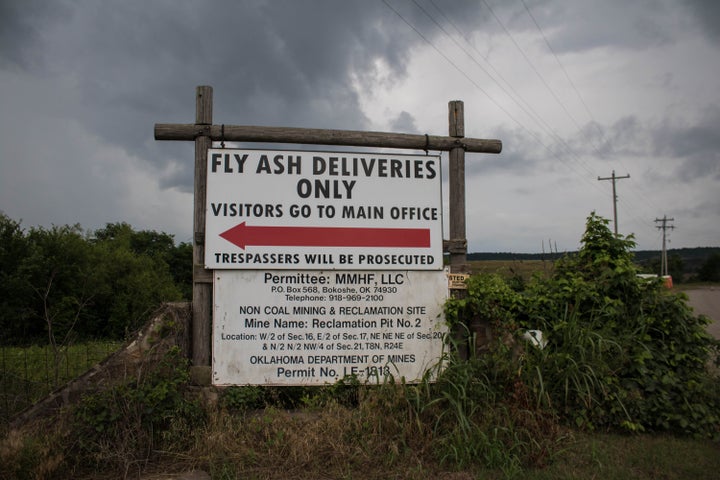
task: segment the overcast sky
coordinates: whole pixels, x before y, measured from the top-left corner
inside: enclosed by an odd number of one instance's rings
[[[153,137],[154,123],[194,123],[196,85],[214,87],[214,123],[366,130],[442,135],[448,134],[448,100],[464,100],[466,137],[501,139],[504,151],[499,155],[467,154],[466,162],[468,251],[536,252],[576,250],[590,211],[612,220],[612,182],[597,177],[631,176],[617,181],[619,232],[635,235],[639,249],[661,249],[662,236],[655,218],[673,217],[670,248],[720,245],[720,3],[715,0],[385,0],[209,0],[204,2],[188,0],[0,0],[0,211],[28,227],[80,223],[87,231],[124,220],[137,229],[151,229],[174,234],[177,241],[191,240],[193,142],[158,142]]]

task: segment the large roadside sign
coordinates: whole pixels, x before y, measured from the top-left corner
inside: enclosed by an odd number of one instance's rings
[[[239,271],[216,270],[214,274],[213,385],[323,385],[350,376],[372,383],[385,381],[388,376],[417,383],[429,372],[430,378],[440,367],[448,329],[443,317],[443,307],[447,294],[447,271],[340,271],[336,270],[312,271],[303,270]]]
[[[291,270],[441,270],[443,265],[441,169],[439,156],[347,152],[223,149],[210,149],[208,153],[206,212],[205,265],[207,269],[254,270],[258,269]]]

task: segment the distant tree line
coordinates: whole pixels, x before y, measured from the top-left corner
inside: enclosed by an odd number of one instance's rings
[[[720,282],[720,253],[715,253],[710,255],[700,268],[697,274],[697,279],[701,281],[716,282]]]
[[[96,231],[84,232],[80,225],[22,228],[20,223],[0,212],[0,333],[0,344],[23,344],[48,341],[53,344],[67,344],[70,340],[94,338],[122,339],[142,325],[151,311],[164,301],[177,301],[190,298],[192,275],[192,245],[188,243],[175,244],[173,235],[149,230],[136,231],[128,223],[110,223]]]
[[[21,223],[0,212],[0,344],[23,344],[39,342],[66,344],[71,340],[95,338],[122,339],[142,325],[152,310],[164,301],[189,300],[191,296],[192,274],[192,244],[183,242],[176,245],[172,235],[151,230],[136,231],[127,223],[109,223],[102,229],[85,232],[80,225],[22,228]],[[682,280],[685,261],[691,257],[697,266],[692,278],[701,281],[720,281],[720,248],[675,249],[668,255],[670,272],[677,281]],[[555,259],[566,254],[470,253],[469,260],[506,260]],[[635,251],[635,261],[644,265],[645,272],[659,271],[659,251],[654,256]],[[698,255],[704,255],[702,263],[697,262]]]
[[[705,282],[720,282],[720,247],[698,247],[692,248],[668,249],[668,271],[676,284],[685,280]],[[566,256],[573,256],[577,252],[526,253],[496,252],[477,252],[468,254],[468,260],[474,261],[495,260],[515,261],[534,260],[554,261]],[[638,250],[632,252],[633,261],[646,273],[654,273],[659,274],[661,269],[661,251]]]

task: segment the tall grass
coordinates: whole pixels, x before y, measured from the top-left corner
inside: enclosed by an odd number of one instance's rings
[[[625,354],[622,346],[611,336],[600,330],[588,327],[596,322],[582,317],[576,312],[566,308],[562,319],[541,325],[551,347],[541,349],[529,346],[525,349],[523,361],[527,367],[524,373],[524,381],[533,392],[538,403],[570,419],[577,427],[594,429],[594,412],[603,410],[609,398],[614,398],[615,402],[610,408],[625,412],[626,420],[631,421],[621,400],[616,394],[613,379],[622,365]]]
[[[565,397],[584,403],[602,390],[593,364],[603,354],[615,354],[617,346],[598,336],[576,328],[571,314],[554,338],[577,343],[573,360],[528,348],[520,352],[500,342],[487,354],[461,362],[449,355],[444,359],[446,367],[433,383],[428,379],[413,386],[388,376],[380,385],[364,385],[351,378],[334,386],[287,390],[241,387],[219,390],[219,401],[199,405],[197,396],[183,384],[187,377],[179,358],[171,357],[131,383],[88,397],[66,417],[22,432],[13,432],[0,441],[0,478],[118,478],[201,469],[218,478],[361,478],[366,479],[583,478],[606,474],[611,476],[623,468],[611,464],[611,453],[625,440],[617,436],[598,442],[565,429],[552,408]],[[647,462],[637,467],[636,457],[648,454],[639,447],[634,457],[627,456],[625,468],[640,469],[643,478],[652,478],[657,471]],[[701,466],[687,465],[673,469],[662,463],[674,473],[666,478],[683,478],[678,472],[712,472],[717,462]],[[293,397],[293,409],[284,408]],[[636,443],[651,442],[635,436]]]

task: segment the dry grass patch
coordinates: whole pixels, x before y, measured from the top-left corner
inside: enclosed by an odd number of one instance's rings
[[[426,465],[424,458],[429,440],[407,422],[407,413],[376,409],[372,401],[353,409],[330,401],[324,408],[298,411],[287,411],[270,407],[262,410],[241,414],[219,411],[210,416],[211,420],[204,431],[198,433],[194,448],[187,453],[195,466],[199,465],[207,469],[214,478],[279,478],[293,479],[316,478],[388,478],[388,470],[397,472],[395,478],[417,478],[418,473],[432,469],[432,465]],[[175,455],[169,454],[167,460]]]

